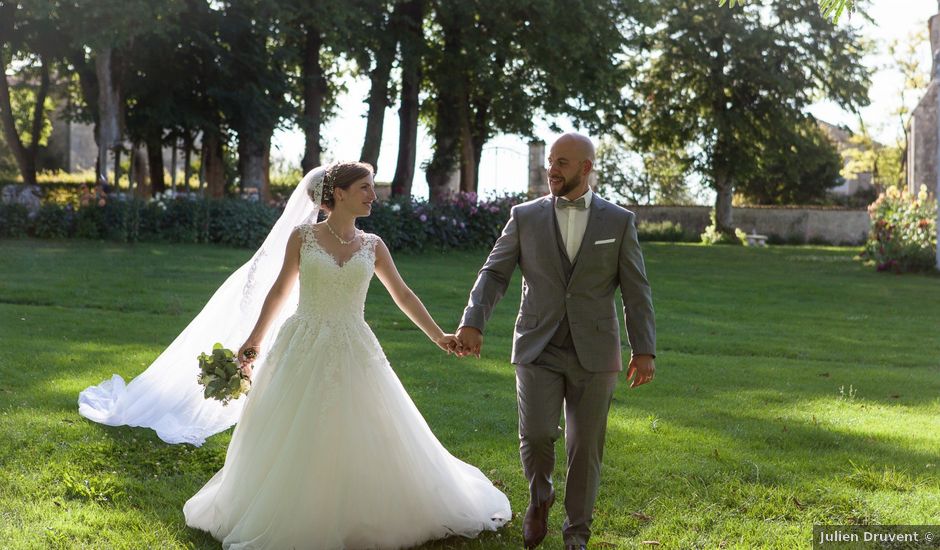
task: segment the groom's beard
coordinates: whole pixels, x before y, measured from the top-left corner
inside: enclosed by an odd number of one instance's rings
[[[579,173],[570,179],[566,179],[561,186],[556,190],[553,186],[551,179],[549,179],[549,187],[553,196],[562,197],[568,194],[581,185],[582,181],[582,175]]]

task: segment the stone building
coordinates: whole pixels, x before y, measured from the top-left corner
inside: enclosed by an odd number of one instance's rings
[[[817,123],[820,128],[834,144],[843,161],[843,167],[847,165],[849,161],[845,153],[847,150],[859,148],[850,141],[853,134],[849,129],[831,124],[818,119]],[[857,174],[852,178],[845,178],[842,184],[829,190],[830,194],[846,197],[852,196],[862,191],[873,189],[873,174],[869,171]],[[879,143],[875,143],[875,147],[881,147]]]
[[[49,97],[53,104],[53,111],[49,114],[51,130],[45,147],[40,148],[37,159],[38,170],[58,170],[69,173],[93,171],[96,166],[98,151],[93,124],[68,119],[67,114],[71,109],[70,98],[65,83],[59,81],[50,86]],[[174,150],[170,147],[164,147],[163,152],[164,167],[169,171],[173,165]],[[0,136],[0,155],[11,157],[6,141]],[[177,170],[182,173],[183,154],[177,150]],[[198,135],[193,145],[198,148],[202,144]],[[16,86],[21,82],[11,78],[10,86]],[[126,149],[130,149],[131,143],[125,143]],[[108,166],[109,173],[114,167]]]
[[[937,96],[940,85],[935,77],[937,69],[935,56],[940,48],[940,13],[929,19],[929,33],[933,63],[930,82],[922,99],[913,111],[909,121],[909,134],[907,168],[907,184],[909,192],[916,193],[923,184],[929,189],[934,190],[937,184],[938,133],[937,120]]]
[[[51,115],[52,130],[41,166],[48,169],[57,169],[70,173],[94,170],[98,152],[94,134],[94,125],[86,123],[67,120],[64,114],[68,108],[67,99],[63,101],[56,97],[55,108]]]

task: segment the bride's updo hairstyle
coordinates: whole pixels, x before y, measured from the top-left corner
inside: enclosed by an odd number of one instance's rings
[[[366,163],[348,161],[350,162],[340,162],[329,165],[326,169],[323,181],[323,193],[320,207],[332,212],[335,205],[334,196],[334,189],[347,189],[354,183],[366,177],[375,175],[371,165]]]

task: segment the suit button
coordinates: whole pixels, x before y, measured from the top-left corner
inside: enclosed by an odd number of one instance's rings
[[[570,293],[566,293],[566,298],[571,298],[571,294]]]

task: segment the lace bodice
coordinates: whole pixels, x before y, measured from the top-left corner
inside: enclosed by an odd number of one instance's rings
[[[298,226],[302,240],[300,255],[299,278],[299,301],[297,314],[306,317],[336,320],[342,319],[362,320],[366,296],[371,279],[374,274],[376,235],[361,232],[361,245],[344,264],[340,265],[316,240],[323,237],[312,224]]]

